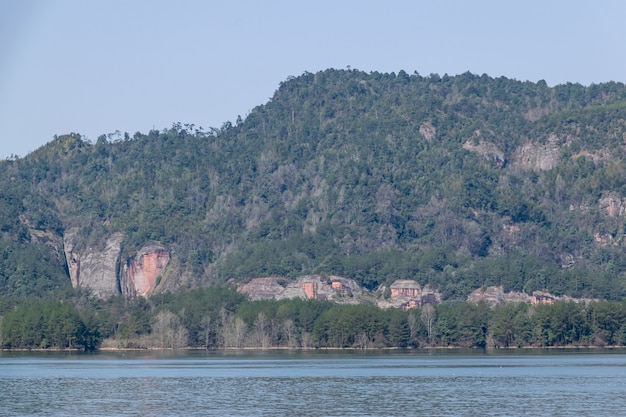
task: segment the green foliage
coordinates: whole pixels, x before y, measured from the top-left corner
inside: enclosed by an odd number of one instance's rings
[[[97,332],[87,327],[81,318],[79,312],[74,306],[67,302],[49,301],[45,302],[31,299],[13,311],[4,314],[2,322],[2,342],[4,348],[56,348],[60,349],[69,348],[78,348],[86,350],[93,350],[100,344],[100,338]]]
[[[47,246],[17,242],[5,239],[0,239],[0,287],[2,296],[12,298],[35,297],[44,294],[51,294],[62,297],[72,288],[63,267],[64,263],[58,258],[59,254],[52,253]]]
[[[534,306],[522,303],[508,303],[491,308],[485,303],[448,302],[435,306],[425,305],[420,309],[405,311],[397,309],[384,310],[372,305],[341,305],[320,301],[296,299],[249,301],[236,291],[221,286],[176,294],[162,294],[149,299],[126,300],[115,298],[106,301],[93,299],[87,294],[77,294],[72,303],[29,299],[0,315],[1,348],[97,349],[105,338],[118,347],[153,348],[190,348],[213,349],[249,347],[263,349],[276,347],[295,348],[346,348],[353,349],[408,348],[431,346],[474,348],[492,348],[570,346],[624,346],[626,342],[626,306],[624,302],[605,301],[588,303],[559,302]]]
[[[563,302],[552,305],[541,305],[536,308],[534,316],[535,328],[535,339],[540,346],[562,346],[578,343],[589,336],[590,330],[581,305],[571,302],[565,303]]]
[[[223,287],[215,287],[208,289],[197,289],[183,293],[175,297],[165,294],[154,297],[151,301],[158,306],[156,310],[164,309],[173,311],[179,315],[182,321],[182,325],[186,328],[189,334],[189,345],[195,347],[215,348],[219,346],[219,337],[218,328],[222,325],[225,315],[232,315],[246,299],[244,295]]]
[[[478,304],[462,303],[445,303],[437,306],[437,316],[436,336],[442,345],[448,345],[466,347],[486,347],[487,340],[488,326],[490,315],[489,307],[483,303]]]
[[[608,215],[604,203],[610,196],[620,203],[626,199],[624,135],[626,131],[626,88],[620,82],[586,86],[575,84],[556,86],[465,73],[457,76],[327,70],[291,78],[281,84],[270,101],[253,109],[245,119],[206,131],[189,124],[174,123],[170,128],[131,135],[118,132],[101,136],[94,144],[74,133],[61,136],[26,157],[0,162],[0,294],[10,297],[40,296],[67,291],[67,275],[61,239],[71,227],[78,229],[74,250],[101,246],[112,233],[123,232],[123,262],[151,239],[165,245],[175,257],[170,273],[187,289],[268,275],[293,276],[312,273],[335,274],[353,278],[370,290],[399,278],[411,278],[437,286],[447,298],[462,299],[479,285],[500,284],[511,290],[547,289],[557,293],[621,300],[626,294],[623,215]],[[117,330],[133,336],[150,325],[135,311],[136,323]],[[548,155],[557,160],[528,167]]]
[[[497,347],[520,347],[529,345],[533,342],[532,332],[531,307],[524,303],[509,303],[498,306],[493,310],[491,326],[492,336]]]

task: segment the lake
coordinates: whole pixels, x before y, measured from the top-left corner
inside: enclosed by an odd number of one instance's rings
[[[524,415],[605,416],[626,415],[626,350],[569,350],[526,350],[486,352],[453,350],[371,352],[293,352],[289,351],[195,352],[101,352],[93,354],[64,353],[0,352],[0,416],[415,416],[479,415],[484,416]]]

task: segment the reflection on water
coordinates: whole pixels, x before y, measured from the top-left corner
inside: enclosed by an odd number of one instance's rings
[[[314,416],[507,415],[626,415],[626,351],[570,351],[518,351],[493,354],[478,352],[389,352],[369,354],[322,352],[141,352],[85,354],[68,354],[0,353],[0,415],[93,416],[191,416],[195,415],[236,416]]]

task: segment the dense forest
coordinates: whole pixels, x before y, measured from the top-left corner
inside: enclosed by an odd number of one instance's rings
[[[555,294],[623,302],[626,291],[626,262],[624,232],[626,213],[626,88],[622,83],[549,85],[467,73],[455,76],[329,70],[292,77],[282,83],[270,100],[234,122],[208,129],[181,123],[145,133],[109,133],[92,141],[73,133],[59,136],[31,154],[0,161],[0,312],[6,325],[26,300],[40,299],[39,312],[66,308],[84,295],[71,285],[63,238],[73,231],[75,249],[102,248],[113,233],[122,236],[122,263],[133,256],[147,242],[158,242],[169,251],[172,259],[156,290],[160,298],[200,288],[236,283],[263,276],[295,277],[306,274],[330,274],[352,278],[371,292],[398,279],[411,279],[438,289],[446,300],[464,300],[475,288],[499,284],[507,291],[547,290]],[[147,300],[104,301],[98,308],[114,308],[115,303],[141,306]],[[68,341],[89,345],[90,335],[82,335]],[[64,344],[58,336],[50,336],[44,344]]]
[[[509,303],[490,308],[486,303],[453,302],[449,301],[435,306],[428,304],[419,309],[382,309],[370,304],[345,305],[322,301],[298,299],[247,301],[245,296],[233,290],[220,287],[186,291],[179,294],[165,293],[128,302],[120,297],[113,297],[105,302],[81,295],[67,302],[32,300],[3,315],[0,346],[7,348],[21,348],[94,349],[100,347],[111,348],[170,349],[193,348],[199,349],[284,348],[294,349],[331,348],[368,349],[443,347],[490,348],[572,346],[626,346],[626,302],[599,301],[588,304],[569,302],[533,306],[525,303]]]

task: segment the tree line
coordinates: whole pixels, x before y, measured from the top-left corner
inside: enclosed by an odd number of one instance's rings
[[[106,301],[94,300],[85,296],[76,297],[73,304],[69,302],[32,300],[2,312],[0,342],[3,348],[22,348],[97,349],[105,343],[107,347],[124,348],[196,349],[287,348],[296,349],[319,348],[361,349],[442,347],[485,348],[572,346],[626,346],[626,302],[598,301],[589,303],[559,302],[541,305],[509,303],[491,307],[484,303],[450,302],[409,310],[383,309],[367,304],[352,305],[299,299],[250,301],[245,296],[227,288],[217,287],[178,294],[161,294],[148,299],[125,300],[115,297]]]

